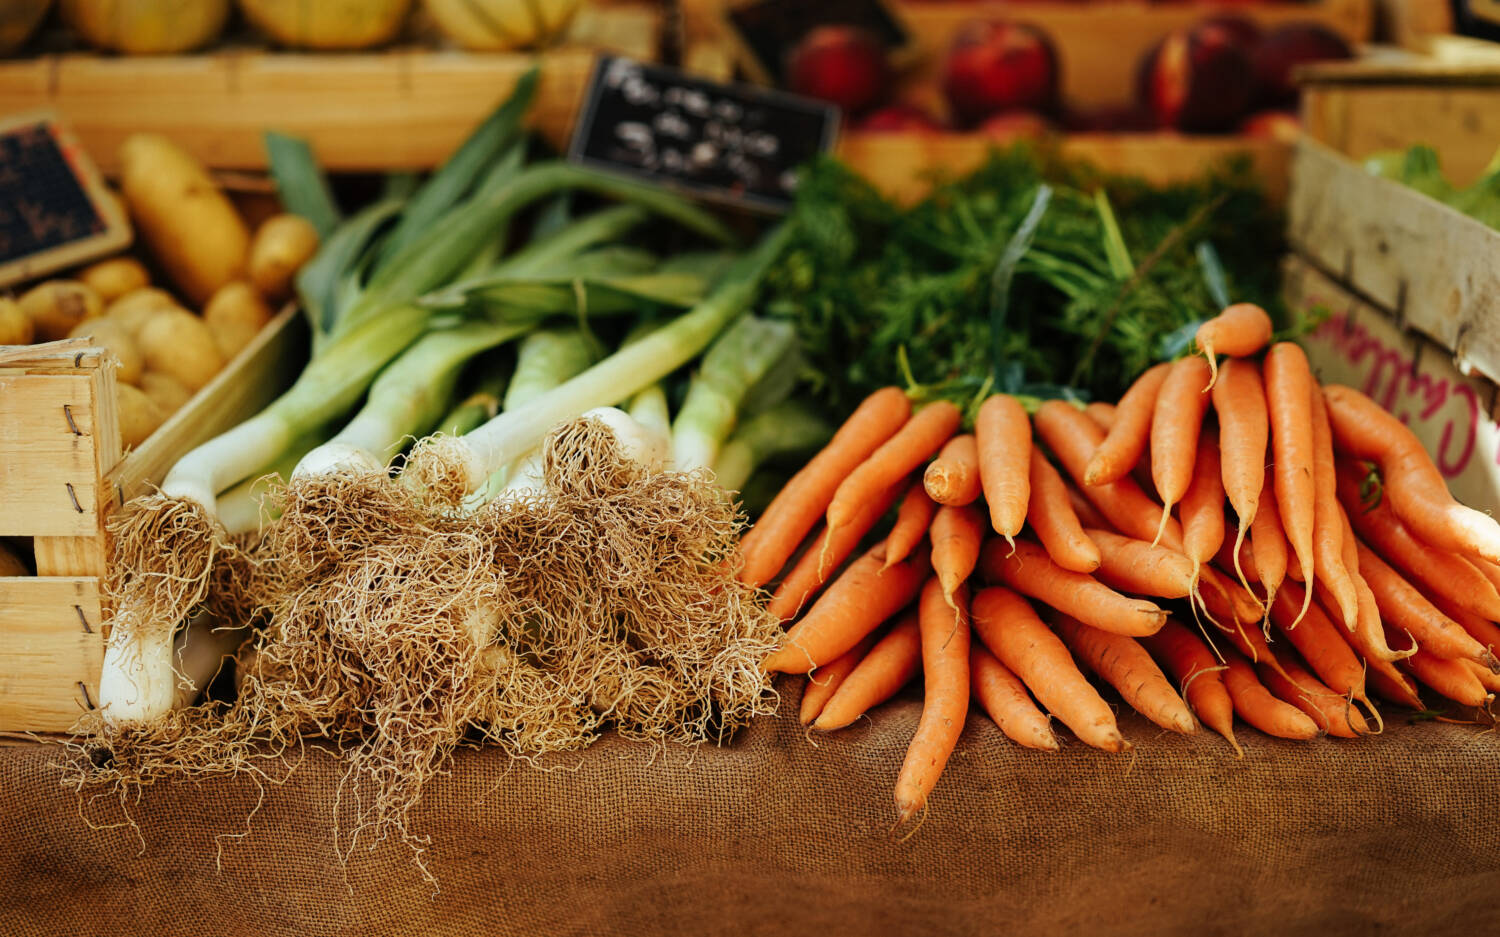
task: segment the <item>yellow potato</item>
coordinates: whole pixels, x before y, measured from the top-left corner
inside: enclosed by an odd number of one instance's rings
[[[35,329],[31,320],[16,301],[8,297],[0,296],[0,345],[23,345],[32,343]]]
[[[120,429],[122,446],[127,449],[139,446],[165,421],[166,415],[156,403],[142,391],[131,385],[117,383],[117,415]]]
[[[120,322],[107,318],[100,318],[82,322],[69,333],[68,338],[88,337],[94,345],[106,348],[114,355],[118,363],[116,379],[132,386],[138,384],[144,369],[142,355],[135,342]]]
[[[217,348],[211,331],[201,319],[187,311],[169,310],[158,313],[146,322],[138,336],[137,343],[143,353],[146,369],[171,375],[192,391],[200,390],[224,367],[225,359]]]
[[[107,305],[133,291],[149,286],[150,278],[144,266],[134,258],[121,256],[101,261],[82,270],[78,275],[79,280],[94,289]]]
[[[193,392],[178,380],[170,375],[147,370],[142,374],[138,385],[141,390],[158,405],[163,412],[169,416],[177,411],[191,399]]]
[[[33,324],[36,342],[44,342],[62,339],[80,322],[103,315],[103,302],[95,291],[79,281],[57,279],[43,282],[20,297],[19,304]]]
[[[266,299],[274,302],[288,299],[292,292],[293,278],[299,269],[316,253],[319,243],[317,231],[307,219],[294,214],[281,214],[268,219],[257,229],[250,248],[249,265],[250,280]]]
[[[216,346],[226,361],[231,359],[248,344],[272,317],[271,309],[249,283],[236,281],[219,289],[204,308],[203,320],[213,335]]]
[[[136,133],[127,138],[120,150],[122,192],[138,231],[177,288],[194,306],[202,306],[218,288],[245,275],[249,252],[250,234],[243,220],[201,163],[168,139],[156,134]]]
[[[124,326],[132,338],[137,338],[142,327],[149,318],[164,310],[180,310],[185,312],[175,298],[165,291],[155,287],[146,287],[128,292],[108,305],[105,312],[106,317],[119,322]]]
[[[219,35],[229,14],[229,0],[61,0],[60,6],[63,21],[88,44],[95,47],[129,54],[148,55],[188,51],[209,43]]]

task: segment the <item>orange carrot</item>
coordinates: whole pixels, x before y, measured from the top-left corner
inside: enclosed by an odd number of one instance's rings
[[[867,503],[853,522],[825,537],[816,537],[783,579],[768,606],[768,610],[785,622],[800,613],[806,602],[819,591],[852,553],[864,537],[885,514],[902,490],[905,483],[898,483]],[[826,542],[827,549],[818,548]]]
[[[1084,531],[1099,547],[1102,563],[1093,575],[1105,585],[1118,591],[1171,599],[1184,598],[1192,593],[1194,586],[1194,572],[1192,562],[1181,554],[1163,547],[1101,529],[1088,528]]]
[[[1487,560],[1472,556],[1467,558],[1473,567],[1489,580],[1500,591],[1500,566]]]
[[[970,674],[973,697],[986,711],[1005,735],[1022,746],[1038,750],[1057,751],[1059,746],[1046,715],[1034,703],[1024,684],[981,643],[973,642],[970,649]]]
[[[1424,685],[1446,698],[1466,706],[1479,707],[1485,706],[1492,697],[1466,661],[1438,657],[1420,648],[1416,653],[1402,662],[1402,666]]]
[[[1264,361],[1264,379],[1267,395],[1274,466],[1275,492],[1279,513],[1287,539],[1296,555],[1304,580],[1311,586],[1315,572],[1313,540],[1315,519],[1314,442],[1311,408],[1311,395],[1314,383],[1306,357],[1300,347],[1290,342],[1279,342],[1271,347]],[[1303,598],[1310,599],[1312,592],[1310,588]]]
[[[1271,736],[1296,740],[1314,739],[1319,733],[1318,725],[1299,708],[1278,698],[1260,682],[1251,664],[1237,654],[1228,654],[1225,658],[1224,684],[1231,697],[1237,715],[1252,726]]]
[[[1243,576],[1242,584],[1260,583],[1261,579],[1253,555],[1253,544],[1249,542],[1237,542],[1226,537],[1215,557],[1215,565],[1226,574]]]
[[[957,594],[959,621],[956,626],[947,598],[936,580],[929,580],[922,592],[919,618],[922,646],[922,665],[924,676],[924,699],[922,713],[915,735],[910,744],[895,787],[895,803],[900,823],[906,821],[917,811],[923,809],[960,737],[968,707],[970,692],[969,656],[970,638],[968,589],[961,587]]]
[[[1108,526],[1137,539],[1153,540],[1158,530],[1162,506],[1145,494],[1133,479],[1124,478],[1106,484],[1082,485],[1084,466],[1103,438],[1102,432],[1087,416],[1069,404],[1059,400],[1049,400],[1039,407],[1034,418],[1037,432],[1087,499],[1108,521]],[[1169,519],[1160,541],[1172,549],[1181,549],[1182,531],[1175,519]]]
[[[1026,519],[1049,554],[1058,565],[1075,572],[1090,573],[1100,565],[1101,557],[1097,544],[1086,535],[1070,500],[1066,484],[1041,451],[1033,447],[1030,454],[1030,495]]]
[[[883,540],[848,567],[818,599],[803,618],[789,630],[783,644],[762,663],[762,670],[769,672],[802,673],[827,665],[849,650],[914,597],[931,570],[926,551],[920,550],[907,560],[882,569],[884,544]]]
[[[1084,411],[1107,435],[1112,428],[1116,419],[1117,408],[1115,404],[1101,401],[1094,401],[1085,405]]]
[[[1460,555],[1432,549],[1412,535],[1382,498],[1368,507],[1361,499],[1362,471],[1355,463],[1343,459],[1338,468],[1337,490],[1339,499],[1358,535],[1392,565],[1401,570],[1412,583],[1457,605],[1492,620],[1500,620],[1500,594],[1488,578],[1473,564]]]
[[[1080,480],[1083,485],[1102,485],[1125,478],[1146,449],[1157,400],[1172,364],[1163,363],[1154,366],[1141,374],[1121,398],[1114,412],[1111,424],[1087,461]]]
[[[828,507],[826,517],[829,530],[833,531],[853,520],[863,503],[927,461],[958,429],[962,415],[956,406],[946,401],[937,401],[921,409],[839,484]]]
[[[1265,485],[1265,469],[1269,430],[1265,391],[1258,368],[1251,362],[1231,358],[1226,361],[1212,392],[1212,399],[1220,425],[1221,468],[1224,491],[1237,516],[1238,524],[1234,557],[1239,557],[1239,547],[1258,512],[1261,495]],[[1248,574],[1237,561],[1233,568],[1241,582],[1245,584]]]
[[[1415,536],[1438,549],[1500,562],[1500,524],[1488,515],[1458,503],[1449,492],[1441,474],[1413,432],[1367,396],[1352,388],[1331,384],[1324,389],[1335,440],[1343,453],[1379,464],[1385,495],[1395,512]]]
[[[938,457],[926,467],[923,477],[923,484],[929,496],[939,504],[958,506],[970,504],[981,495],[981,487],[977,445],[973,434],[960,434],[949,440],[940,451]]]
[[[939,508],[932,522],[930,532],[932,566],[940,583],[943,595],[952,603],[954,594],[968,578],[976,565],[985,531],[984,518],[976,505],[954,507],[945,505]]]
[[[739,574],[741,581],[759,587],[774,578],[827,508],[843,480],[900,429],[910,416],[910,402],[900,388],[888,387],[869,395],[841,427],[827,446],[815,456],[786,484],[741,543],[742,566]]]
[[[1066,570],[1054,563],[1043,548],[1028,541],[1017,541],[1013,551],[1001,541],[991,540],[983,548],[980,561],[981,569],[988,580],[1002,582],[1017,591],[1035,598],[1088,624],[1120,634],[1141,635],[1155,633],[1166,619],[1166,613],[1153,603],[1123,595],[1087,575]]]
[[[1248,589],[1211,566],[1200,567],[1198,597],[1216,618],[1226,611],[1233,619],[1246,624],[1255,624],[1263,621],[1265,609]]]
[[[1150,440],[1152,475],[1158,497],[1164,506],[1159,529],[1152,542],[1159,542],[1172,509],[1185,495],[1193,475],[1202,423],[1210,399],[1204,392],[1210,376],[1208,363],[1198,358],[1184,358],[1173,363],[1157,398],[1151,421]]]
[[[1431,591],[1427,597],[1441,613],[1447,616],[1457,623],[1490,653],[1500,655],[1500,626],[1466,609],[1454,605],[1448,598]]]
[[[1199,568],[1210,562],[1225,539],[1225,520],[1224,515],[1225,495],[1220,468],[1220,446],[1217,432],[1211,427],[1204,429],[1199,438],[1192,479],[1180,505],[1180,511],[1185,552],[1192,564],[1193,576],[1196,583]]]
[[[1318,384],[1314,379],[1310,395],[1313,436],[1314,525],[1313,543],[1317,577],[1325,583],[1336,601],[1346,627],[1352,630],[1358,625],[1358,595],[1349,571],[1343,563],[1343,522],[1336,492],[1336,474],[1331,434],[1326,407]]]
[[[1218,315],[1199,326],[1195,336],[1196,346],[1205,356],[1210,366],[1210,383],[1206,390],[1214,386],[1213,367],[1218,353],[1236,357],[1247,357],[1256,353],[1268,343],[1272,335],[1273,325],[1269,316],[1261,307],[1250,303],[1237,303],[1229,306]]]
[[[1302,585],[1288,584],[1278,593],[1271,610],[1270,619],[1298,651],[1317,676],[1334,691],[1362,700],[1366,699],[1364,676],[1365,668],[1343,635],[1341,624],[1337,624],[1328,616],[1319,603],[1311,603],[1299,623],[1291,626],[1303,604]]]
[[[1205,643],[1180,622],[1170,619],[1157,634],[1141,638],[1141,643],[1170,671],[1180,687],[1182,695],[1200,720],[1225,738],[1239,755],[1243,754],[1233,732],[1233,703],[1222,678],[1223,668]]]
[[[1395,650],[1388,645],[1377,601],[1370,586],[1360,570],[1357,542],[1347,518],[1340,509],[1341,520],[1344,528],[1343,547],[1345,565],[1355,586],[1359,602],[1356,626],[1353,632],[1346,632],[1350,643],[1367,660],[1388,664],[1410,653]],[[1317,597],[1326,611],[1337,610],[1337,602],[1328,591],[1326,583],[1319,580],[1316,584]]]
[[[1251,522],[1251,551],[1261,584],[1269,597],[1274,595],[1286,578],[1288,563],[1288,547],[1271,481],[1268,477],[1263,488],[1256,515]]]
[[[893,626],[868,652],[827,701],[814,724],[815,729],[830,731],[848,726],[875,706],[891,698],[918,673],[921,663],[921,642],[917,607],[902,614]]]
[[[1367,678],[1370,687],[1382,698],[1418,711],[1424,711],[1427,707],[1418,694],[1417,687],[1410,677],[1398,670],[1388,662],[1381,662],[1388,670],[1379,669],[1372,663]]]
[[[1500,690],[1500,674],[1496,674],[1484,667],[1472,661],[1463,661],[1467,668],[1481,684],[1488,694],[1492,695]]]
[[[805,726],[819,717],[826,705],[849,675],[865,657],[875,642],[876,636],[873,632],[852,649],[825,667],[808,676],[799,711],[799,720]]]
[[[923,485],[912,485],[903,499],[893,526],[887,537],[887,551],[885,562],[887,567],[905,559],[926,534],[937,506],[926,493]],[[822,543],[821,537],[815,543]]]
[[[1113,711],[1081,673],[1062,641],[1041,621],[1030,604],[1018,594],[1002,587],[991,587],[980,591],[974,598],[972,619],[974,630],[996,658],[1021,679],[1044,708],[1071,729],[1080,740],[1093,747],[1112,752],[1123,752],[1130,747],[1119,732]]]
[[[1473,659],[1500,671],[1500,662],[1458,624],[1439,611],[1416,589],[1365,545],[1357,543],[1359,570],[1374,595],[1382,620],[1392,627],[1410,633],[1424,650],[1436,656],[1452,659]]]
[[[1053,626],[1077,660],[1115,688],[1132,708],[1163,728],[1183,734],[1194,734],[1197,730],[1197,723],[1186,703],[1180,697],[1145,648],[1132,638],[1092,628],[1067,615],[1054,612],[1049,616]]]
[[[1081,526],[1101,529],[1112,528],[1111,524],[1098,509],[1081,492],[1077,487],[1065,480],[1064,485],[1068,495],[1069,503],[1079,521]]]
[[[1273,694],[1302,710],[1325,732],[1336,737],[1353,738],[1369,734],[1369,726],[1363,716],[1350,701],[1326,686],[1288,655],[1272,652],[1282,666],[1278,669],[1263,665],[1257,669],[1262,681]]]
[[[980,408],[975,419],[975,433],[983,491],[989,507],[991,524],[996,532],[1010,540],[1018,535],[1026,519],[1030,485],[1031,424],[1025,410],[1015,398],[1005,394],[996,394],[989,397]]]

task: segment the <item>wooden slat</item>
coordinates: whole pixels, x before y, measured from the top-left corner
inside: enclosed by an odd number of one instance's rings
[[[64,116],[81,142],[106,172],[118,171],[117,149],[128,134],[146,130],[166,134],[213,169],[265,169],[262,132],[271,128],[308,138],[323,165],[334,170],[357,171],[431,167],[442,161],[512,88],[534,60],[531,55],[406,48],[355,55],[226,50],[196,55],[123,57],[75,54],[0,62],[0,114],[49,106]],[[648,6],[582,9],[571,33],[578,45],[541,53],[542,79],[530,118],[555,146],[565,146],[598,47],[650,60],[658,52],[660,12]]]
[[[0,731],[66,731],[98,698],[98,678],[104,652],[97,580],[84,578],[0,578],[0,693]]]
[[[1289,241],[1298,254],[1339,278],[1367,300],[1394,314],[1402,326],[1418,330],[1454,354],[1461,370],[1500,378],[1500,233],[1399,183],[1369,175],[1351,160],[1314,141],[1305,139],[1298,145],[1294,159],[1288,223]]]
[[[159,484],[173,464],[189,450],[227,430],[260,411],[293,382],[307,360],[306,323],[295,306],[288,306],[256,336],[237,358],[136,449],[130,452],[108,475],[118,504],[146,492],[149,485]]]
[[[1306,85],[1303,94],[1303,121],[1308,134],[1341,152],[1360,160],[1378,151],[1401,150],[1418,143],[1435,147],[1440,154],[1444,173],[1457,185],[1467,185],[1480,178],[1500,141],[1500,71],[1491,86],[1447,85],[1424,82],[1374,85],[1330,83]]]
[[[62,371],[42,372],[17,368],[0,369],[0,438],[6,441],[6,451],[0,465],[0,535],[87,537],[99,535],[108,493],[102,482],[105,467],[119,456],[119,434],[113,418],[113,366],[69,372]]]
[[[1062,139],[1063,154],[1088,160],[1106,170],[1140,176],[1157,183],[1186,180],[1234,154],[1247,154],[1266,183],[1269,195],[1279,200],[1286,192],[1289,146],[1276,140],[1241,137],[1184,137],[1168,134],[1070,135]],[[852,132],[840,141],[839,155],[891,197],[907,202],[920,197],[931,185],[923,176],[934,171],[959,174],[980,166],[996,143],[980,134],[902,135]]]

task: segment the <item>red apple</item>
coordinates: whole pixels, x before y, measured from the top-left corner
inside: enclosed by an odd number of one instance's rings
[[[1058,59],[1050,39],[1037,28],[1026,24],[997,21],[971,21],[959,30],[944,66],[943,87],[955,117],[961,123],[972,125],[997,112],[1022,108],[1051,112],[1057,99]]]
[[[1070,132],[1116,133],[1145,132],[1155,127],[1152,115],[1140,105],[1101,108],[1084,111],[1071,111],[1064,115],[1063,127]]]
[[[787,57],[785,71],[787,86],[795,92],[832,102],[849,114],[857,113],[875,102],[885,90],[888,79],[886,49],[870,31],[858,27],[833,25],[817,27],[806,34],[794,47]]]
[[[864,132],[895,132],[920,134],[938,132],[943,129],[941,124],[928,113],[915,106],[904,104],[896,104],[877,108],[854,125],[856,130]]]
[[[1320,25],[1309,23],[1289,23],[1267,33],[1254,51],[1252,63],[1261,103],[1266,106],[1283,106],[1295,103],[1298,92],[1292,78],[1293,69],[1300,65],[1320,61],[1350,59],[1354,54],[1346,41],[1336,33]]]
[[[1264,34],[1258,23],[1241,14],[1227,12],[1210,15],[1199,21],[1198,25],[1219,27],[1228,31],[1232,39],[1248,54],[1253,54],[1253,50],[1260,42]]]
[[[1054,127],[1044,116],[1032,111],[1014,110],[995,114],[985,119],[977,129],[979,133],[998,140],[1039,139],[1053,131]]]
[[[1245,135],[1282,141],[1290,143],[1296,140],[1301,128],[1301,122],[1295,114],[1281,110],[1268,110],[1255,113],[1246,118],[1239,127],[1239,132]]]
[[[1151,111],[1157,126],[1195,132],[1221,132],[1233,128],[1248,108],[1254,92],[1250,55],[1241,47],[1233,30],[1221,24],[1205,22],[1171,34],[1146,54],[1137,72],[1137,89],[1142,101]]]

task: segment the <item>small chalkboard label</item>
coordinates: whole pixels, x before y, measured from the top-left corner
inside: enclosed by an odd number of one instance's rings
[[[34,113],[0,120],[0,288],[121,250],[132,240],[129,224],[115,199],[106,190],[97,169],[52,113]]]
[[[615,55],[598,57],[570,148],[569,159],[577,164],[624,174],[683,190],[695,196],[765,212],[783,212],[791,206],[798,167],[834,145],[840,116],[837,107],[820,101],[751,86],[714,83],[669,67],[649,65]]]
[[[814,28],[834,25],[857,26],[873,34],[885,46],[894,63],[901,64],[911,59],[914,53],[910,32],[893,9],[881,0],[752,0],[731,5],[726,18],[741,46],[740,64],[754,81],[778,85],[784,80],[785,56]]]

